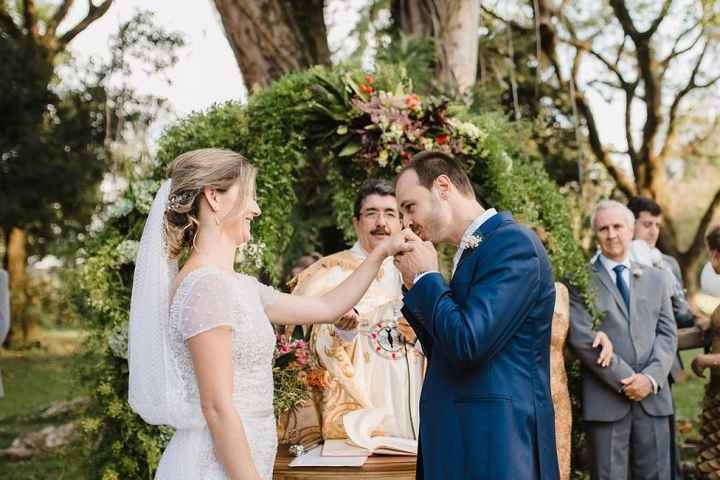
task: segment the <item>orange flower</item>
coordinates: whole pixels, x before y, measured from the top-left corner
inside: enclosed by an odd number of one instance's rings
[[[313,368],[307,373],[306,380],[307,385],[319,389],[324,390],[330,386],[330,381],[328,371],[322,368]]]
[[[360,87],[360,89],[363,93],[370,94],[374,93],[375,90],[371,85],[367,84],[361,84]]]
[[[420,102],[420,97],[417,95],[412,94],[414,95],[407,95],[405,98],[405,104],[408,108],[413,109],[419,106]]]
[[[366,82],[369,84],[375,83],[374,82],[374,78],[371,74],[367,74],[365,78]]]
[[[449,138],[449,135],[447,134],[440,134],[435,137],[435,141],[436,141],[438,145],[442,145],[448,142]]]

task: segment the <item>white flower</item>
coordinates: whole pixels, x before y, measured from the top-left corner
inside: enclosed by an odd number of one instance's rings
[[[432,138],[426,137],[421,137],[419,141],[422,146],[424,150],[432,150],[434,145],[433,140]]]
[[[128,323],[115,326],[109,333],[108,338],[108,345],[112,353],[119,358],[128,359]]]
[[[474,124],[469,122],[464,122],[452,119],[448,122],[454,127],[455,127],[460,135],[468,137],[472,139],[483,139],[487,136],[481,129]]]
[[[513,168],[513,161],[511,157],[504,151],[501,154],[501,159],[505,164],[506,168],[506,172],[509,173]]]
[[[632,269],[632,273],[635,278],[638,278],[643,274],[643,270],[640,268],[636,267]]]
[[[477,247],[482,241],[482,237],[477,235],[467,235],[462,237],[460,244],[460,248],[464,250],[467,249],[472,249]]]
[[[382,167],[383,167],[387,166],[388,162],[388,155],[389,157],[387,150],[383,150],[379,153],[378,158],[378,164]]]
[[[263,253],[266,248],[266,244],[262,242],[253,242],[248,244],[245,248],[241,249],[238,254],[237,261],[240,265],[240,269],[244,271],[249,270],[259,271],[263,266]]]
[[[121,264],[125,264],[134,262],[139,248],[139,242],[132,240],[125,240],[119,244],[116,249],[116,253]]]
[[[108,207],[105,212],[105,219],[110,220],[116,218],[121,218],[128,214],[133,210],[134,206],[133,202],[129,199],[125,198],[120,198],[115,202]]]
[[[149,213],[155,194],[159,188],[160,182],[152,180],[141,180],[143,181],[138,181],[131,184],[131,188],[135,202],[139,211],[144,214]]]

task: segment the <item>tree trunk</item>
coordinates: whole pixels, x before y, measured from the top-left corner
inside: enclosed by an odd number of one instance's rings
[[[301,70],[317,64],[330,65],[330,54],[326,36],[326,28],[324,18],[324,0],[213,0],[220,15],[227,38],[232,48],[248,89],[267,86],[273,81],[288,73]]]
[[[400,32],[409,37],[438,38],[440,30],[440,14],[437,9],[440,2],[433,0],[393,0],[391,6],[391,14],[395,25]]]
[[[27,263],[27,234],[22,230],[17,228],[13,228],[10,233],[8,243],[8,253],[7,251],[10,294],[11,302],[11,329],[8,338],[10,343],[17,343],[20,338],[24,341],[27,340],[32,329],[31,320],[28,316],[24,314],[27,303],[26,287],[27,283],[26,269]]]
[[[477,77],[478,54],[479,42],[478,38],[480,14],[480,0],[393,0],[391,10],[395,24],[405,36],[431,38],[435,40],[437,52],[437,77],[443,86],[462,94],[467,92],[475,84]]]
[[[684,281],[684,285],[688,293],[688,297],[692,302],[695,296],[700,289],[700,274],[703,264],[700,255],[692,257],[684,256],[680,256],[678,260],[680,265]]]
[[[478,40],[479,29],[480,9],[479,0],[444,0],[443,14],[441,18],[441,60],[438,65],[438,76],[443,84],[452,86],[461,94],[468,92],[476,82],[477,74],[479,39]]]

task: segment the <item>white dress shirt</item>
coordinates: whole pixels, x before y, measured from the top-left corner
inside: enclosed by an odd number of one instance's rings
[[[452,274],[454,275],[457,266],[465,249],[465,245],[462,241],[462,239],[473,234],[476,230],[497,213],[496,209],[490,208],[477,217],[466,229],[461,238],[461,241],[455,254],[453,260]],[[438,273],[435,271],[428,271],[426,272],[422,272],[416,275],[413,283],[417,283],[422,277],[430,273]]]
[[[622,262],[614,261],[601,254],[599,258],[602,264],[605,268],[609,274],[612,280],[617,283],[617,275],[614,269],[617,265],[621,265],[626,266],[622,273],[624,281],[628,288],[628,291],[630,291],[630,279],[631,263],[629,254]]]

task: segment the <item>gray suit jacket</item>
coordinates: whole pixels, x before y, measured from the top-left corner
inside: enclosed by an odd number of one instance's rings
[[[627,308],[613,279],[598,259],[590,268],[591,282],[596,292],[595,304],[602,317],[597,329],[605,332],[613,343],[615,355],[608,367],[600,367],[596,363],[599,352],[591,347],[595,332],[592,328],[592,320],[576,290],[571,293],[571,324],[568,342],[580,359],[585,368],[582,380],[583,402],[583,416],[585,420],[610,422],[620,420],[630,411],[632,402],[621,392],[621,380],[637,372],[649,375],[659,384],[661,390],[656,394],[651,394],[640,402],[645,412],[652,416],[667,416],[673,413],[672,397],[667,380],[676,353],[677,343],[677,330],[672,311],[668,276],[660,270],[633,263],[630,275],[630,312]]]
[[[679,282],[682,285],[684,285],[684,282],[679,264],[675,258],[669,255],[662,254],[663,261],[669,266],[671,272]]]
[[[694,324],[694,317],[689,309],[686,296],[684,290],[680,292],[674,292],[681,297],[673,301],[673,307],[677,328],[683,328],[692,327]],[[680,285],[684,287],[684,283],[681,270],[679,264],[675,258],[669,255],[662,254],[663,261]],[[678,352],[674,361],[670,374],[673,381],[678,383],[682,379],[684,367],[681,356]]]

